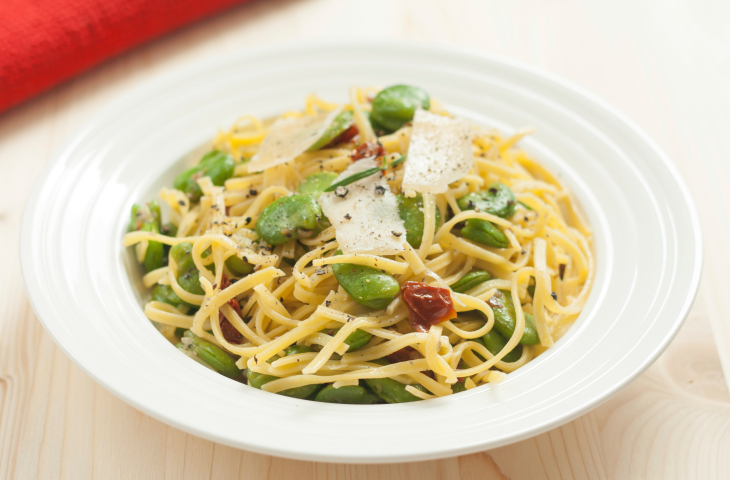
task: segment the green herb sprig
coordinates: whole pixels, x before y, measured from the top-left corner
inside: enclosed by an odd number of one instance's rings
[[[323,191],[325,192],[331,192],[341,186],[345,186],[372,175],[396,166],[402,163],[406,160],[406,156],[402,155],[401,157],[386,165],[384,158],[381,166],[368,169],[349,176],[339,181],[332,184]]]

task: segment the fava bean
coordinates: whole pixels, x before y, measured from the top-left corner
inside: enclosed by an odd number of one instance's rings
[[[406,85],[396,85],[384,89],[379,92],[373,100],[370,118],[375,127],[382,127],[383,129],[391,132],[399,129],[406,123],[412,120],[416,110],[419,108],[426,110],[430,109],[430,99],[428,94],[420,88]]]
[[[379,397],[387,403],[403,403],[423,400],[412,394],[406,390],[406,385],[390,378],[373,378],[371,379],[365,379],[367,386]],[[371,362],[383,365],[390,364],[385,358]],[[412,386],[427,393],[427,390],[419,384],[415,384]]]
[[[161,212],[158,200],[153,200],[142,206],[134,203],[131,210],[130,224],[128,230],[133,231],[141,230],[144,224],[151,223],[155,224],[159,229],[161,226]]]
[[[461,235],[465,238],[481,244],[497,248],[505,248],[509,246],[509,239],[500,229],[490,222],[484,220],[471,218],[465,222],[465,227],[461,229]]]
[[[177,265],[177,281],[181,288],[191,293],[203,296],[204,292],[199,280],[199,272],[192,257],[192,251],[193,245],[188,242],[182,242],[171,247],[170,254]]]
[[[182,242],[172,246],[170,253],[177,266],[178,272],[185,271],[191,268],[196,268],[192,256],[192,251],[193,245],[188,242]]]
[[[423,198],[419,193],[416,197],[408,198],[401,194],[396,196],[398,203],[399,216],[403,220],[406,231],[406,241],[414,248],[420,247],[423,236],[425,219],[423,208]],[[437,207],[435,210],[435,222],[434,233],[438,228],[441,216],[440,211]]]
[[[509,341],[494,328],[482,337],[484,345],[493,355],[497,355],[507,344]],[[502,359],[503,362],[512,363],[518,361],[522,355],[523,346],[518,344],[515,348],[508,353]]]
[[[179,297],[169,285],[156,284],[152,292],[152,300],[157,301],[171,305],[176,307],[183,302]]]
[[[513,335],[516,323],[516,314],[510,291],[502,290],[498,290],[487,302],[493,310],[495,321],[494,328],[503,336],[508,339]],[[520,341],[521,345],[535,345],[540,343],[540,341],[532,315],[525,313],[525,326],[523,335]]]
[[[363,347],[369,342],[372,337],[370,333],[360,329],[356,329],[356,330],[348,335],[344,342],[346,344],[349,346],[348,353],[358,349]],[[339,328],[332,331],[332,336],[336,335],[339,332],[340,328]]]
[[[260,238],[272,245],[281,245],[292,239],[305,238],[311,236],[318,227],[323,219],[322,209],[312,195],[296,194],[280,198],[269,205],[263,210],[256,224],[256,232]]]
[[[295,345],[297,344],[289,346],[285,350],[285,356],[289,356],[291,355],[312,352],[312,348],[306,345]]]
[[[536,282],[535,277],[531,276],[527,287],[527,291],[530,296],[534,298],[535,294]]]
[[[239,278],[247,275],[253,272],[253,265],[245,262],[237,256],[233,255],[226,259],[225,264],[230,273]]]
[[[155,199],[146,205],[142,206],[135,204],[132,206],[129,230],[133,232],[137,230],[156,233],[160,233],[161,225],[161,213],[159,204]],[[165,248],[164,244],[156,241],[148,241],[148,245],[143,262],[143,266],[147,272],[163,267],[166,263]]]
[[[465,381],[461,380],[463,381],[458,381],[455,383],[451,385],[452,392],[455,393],[459,393],[465,391],[466,391]]]
[[[512,218],[516,209],[517,202],[513,193],[509,187],[499,182],[494,182],[485,190],[471,193],[457,200],[458,206],[463,210],[472,210],[477,208],[481,211],[503,218]]]
[[[359,303],[374,309],[382,309],[388,306],[400,291],[400,285],[392,276],[372,267],[346,263],[332,265],[334,275],[338,282],[349,295]],[[340,255],[339,249],[335,254]]]
[[[478,270],[466,274],[455,283],[450,286],[453,291],[459,293],[463,293],[493,278],[489,272]]]
[[[477,209],[504,218],[509,218],[514,214],[517,202],[510,188],[500,182],[492,183],[486,190],[472,193],[458,199],[457,203],[462,210],[472,210]],[[490,222],[479,219],[468,219],[460,234],[465,238],[489,246],[499,248],[505,248],[509,246],[509,239],[500,229]]]
[[[304,399],[315,394],[322,388],[322,384],[311,384],[284,390],[276,393],[282,395],[300,399]],[[247,368],[246,374],[249,385],[260,390],[262,386],[281,377],[253,372]],[[303,345],[292,345],[285,350],[285,356],[314,351],[310,347]],[[266,361],[270,363],[280,358],[277,354]]]
[[[234,358],[219,347],[197,336],[189,330],[184,332],[184,337],[189,338],[193,346],[193,350],[200,359],[220,373],[230,378],[235,378],[241,375],[242,371],[236,366]]]
[[[379,402],[379,397],[370,392],[367,388],[359,385],[347,386],[336,388],[332,385],[328,385],[319,392],[314,399],[315,401],[329,403],[352,404],[372,404]]]
[[[196,180],[205,176],[210,177],[212,183],[217,186],[222,186],[227,179],[234,175],[235,164],[234,159],[230,154],[219,151],[211,151],[202,157],[198,164],[177,176],[174,182],[174,188],[184,192],[193,201],[198,201],[202,195],[202,191]]]
[[[160,231],[161,234],[171,237],[176,237],[178,228],[176,225],[171,222],[166,222],[168,223],[163,224]]]
[[[299,185],[296,193],[312,195],[315,199],[319,197],[324,190],[329,187],[338,176],[338,174],[333,172],[317,172],[306,177]]]
[[[147,272],[155,270],[164,266],[166,258],[164,244],[156,241],[148,241],[148,245],[145,254],[143,262],[144,267]],[[145,223],[141,229],[143,231],[159,233],[158,227],[153,223]]]
[[[319,139],[308,149],[309,153],[320,149],[328,145],[339,136],[354,124],[353,112],[348,110],[340,113],[335,118]]]

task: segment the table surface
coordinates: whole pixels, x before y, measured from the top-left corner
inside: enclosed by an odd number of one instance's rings
[[[730,142],[724,141],[730,129],[730,2],[702,0],[617,0],[608,3],[588,0],[361,1],[315,0],[268,0],[247,4],[129,52],[35,99],[0,116],[0,251],[10,252],[0,284],[0,478],[217,478],[345,478],[450,479],[493,478],[528,479],[730,478],[730,397],[725,379],[730,377],[730,325],[721,309],[721,300],[730,288],[729,215]],[[39,172],[58,146],[106,102],[168,69],[220,53],[303,38],[397,38],[462,45],[511,56],[546,68],[588,88],[622,109],[654,137],[675,162],[692,191],[702,221],[706,250],[703,281],[694,307],[676,339],[654,365],[621,392],[591,412],[551,432],[505,447],[453,459],[407,464],[356,466],[290,461],[233,449],[178,431],[131,408],[94,383],[57,348],[34,315],[22,285],[18,254],[18,235],[24,203]]]

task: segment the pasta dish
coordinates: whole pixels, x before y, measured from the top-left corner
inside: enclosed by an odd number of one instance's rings
[[[161,189],[158,200],[133,207],[124,246],[133,248],[152,298],[144,305],[145,316],[185,355],[216,372],[262,390],[300,399],[347,404],[402,403],[449,395],[502,380],[552,346],[576,320],[588,298],[595,273],[591,231],[571,193],[559,179],[517,145],[530,129],[509,135],[453,116],[423,89],[400,84],[382,89],[352,87],[347,104],[333,104],[311,94],[302,108],[268,120],[246,115],[215,137],[197,163],[177,176],[172,187]]]

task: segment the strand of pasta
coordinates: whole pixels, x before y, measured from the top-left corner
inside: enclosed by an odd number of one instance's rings
[[[425,259],[430,249],[434,239],[434,231],[436,226],[435,217],[435,207],[436,209],[434,195],[429,193],[422,194],[423,202],[424,224],[421,245],[418,251],[418,256],[423,260]]]
[[[193,317],[181,314],[174,306],[157,301],[150,301],[145,305],[144,312],[149,319],[157,322],[176,327],[190,329],[193,324]]]

